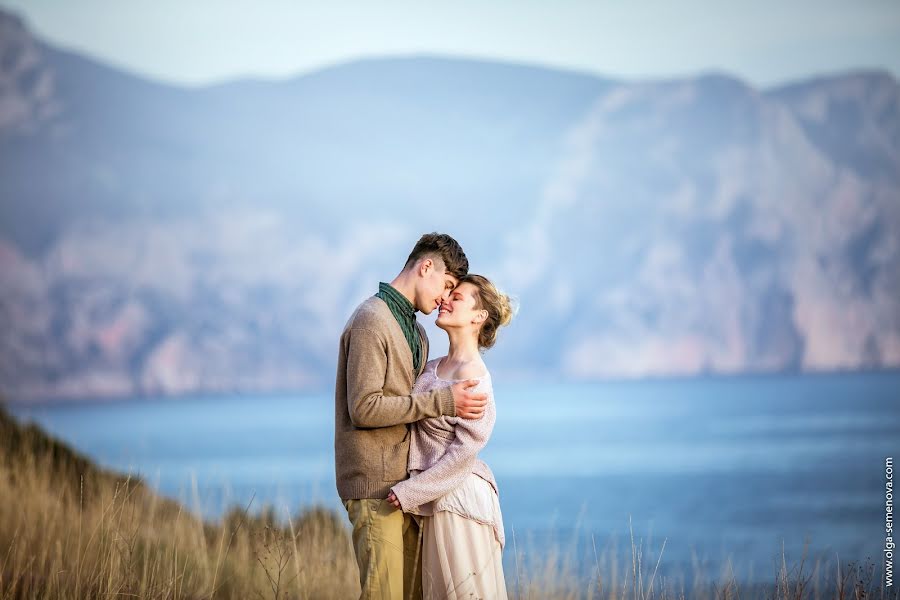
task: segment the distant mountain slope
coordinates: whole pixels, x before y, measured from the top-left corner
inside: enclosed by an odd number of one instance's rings
[[[721,72],[668,81],[618,81],[536,67],[427,56],[356,61],[285,81],[239,81],[194,91],[153,83],[44,44],[10,13],[0,15],[0,382],[14,399],[328,387],[332,383],[337,336],[352,307],[397,271],[416,238],[425,231],[446,230],[463,242],[473,266],[520,298],[521,312],[490,355],[491,367],[510,381],[520,377],[586,378],[682,374],[897,368],[900,358],[900,85],[882,71],[848,72],[761,91]],[[443,333],[430,326],[435,353],[441,350]]]

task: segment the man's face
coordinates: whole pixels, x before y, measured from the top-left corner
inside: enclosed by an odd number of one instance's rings
[[[449,295],[459,281],[452,275],[447,272],[441,260],[427,259],[419,268],[419,283],[416,296],[416,308],[424,314],[428,315],[440,306],[442,302],[449,298]]]

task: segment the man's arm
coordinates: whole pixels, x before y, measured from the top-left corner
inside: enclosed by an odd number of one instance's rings
[[[456,416],[456,409],[452,390],[448,386],[423,393],[400,396],[383,396],[387,367],[387,354],[386,341],[374,330],[354,328],[348,331],[347,371],[348,401],[349,416],[354,426],[367,428],[384,427],[413,422],[426,418],[444,415]]]

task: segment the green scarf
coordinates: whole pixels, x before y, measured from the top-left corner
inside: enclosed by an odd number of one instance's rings
[[[374,295],[385,301],[400,326],[409,345],[412,354],[414,370],[418,374],[421,360],[420,339],[415,318],[415,307],[405,296],[388,283],[379,282],[379,291]]]

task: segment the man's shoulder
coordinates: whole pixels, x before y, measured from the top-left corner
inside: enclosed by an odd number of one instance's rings
[[[376,296],[373,295],[361,302],[353,312],[349,318],[345,326],[345,331],[352,329],[365,329],[383,331],[389,323],[388,318],[393,318],[392,314],[384,301]]]

